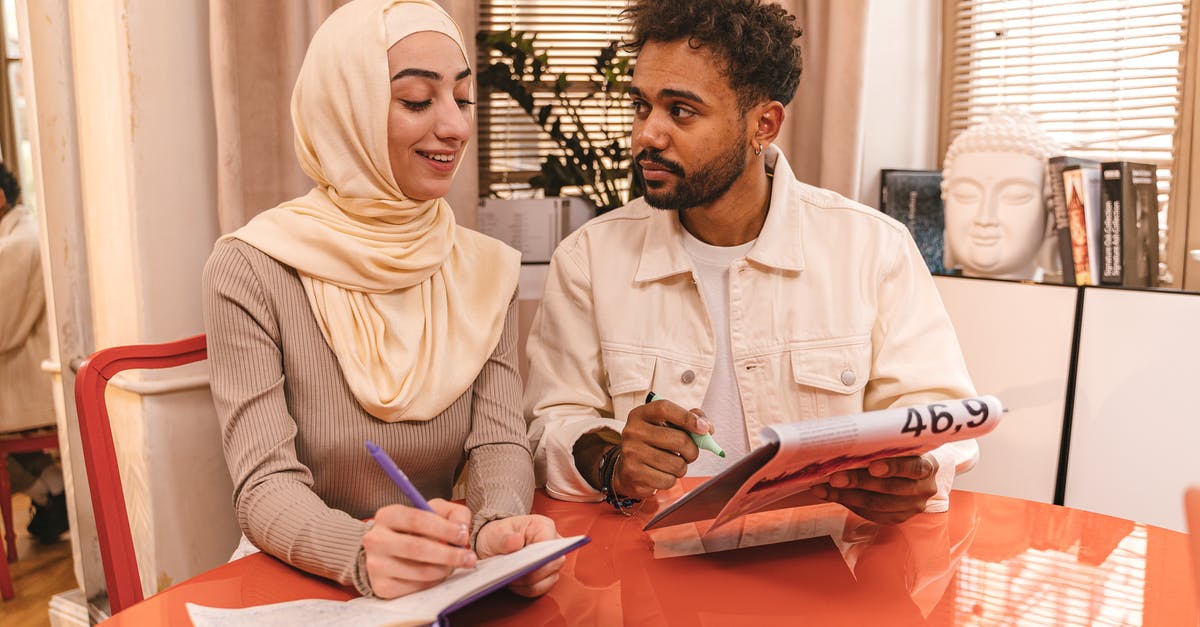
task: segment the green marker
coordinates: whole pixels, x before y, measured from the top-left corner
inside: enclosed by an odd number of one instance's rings
[[[724,458],[726,455],[722,448],[719,446],[711,435],[707,433],[703,434],[696,434],[668,422],[667,426],[687,432],[700,449],[707,450]],[[647,394],[645,403],[649,404],[659,397],[652,391]]]

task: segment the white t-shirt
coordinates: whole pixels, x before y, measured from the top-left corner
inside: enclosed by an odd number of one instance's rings
[[[741,245],[726,247],[708,245],[684,230],[683,246],[693,261],[696,279],[711,322],[715,341],[715,359],[710,383],[701,406],[707,418],[715,427],[714,438],[726,453],[726,457],[722,458],[708,451],[701,450],[698,459],[689,466],[688,476],[709,476],[717,474],[750,452],[745,427],[744,413],[733,368],[729,316],[729,286],[731,265],[748,254],[756,240]]]

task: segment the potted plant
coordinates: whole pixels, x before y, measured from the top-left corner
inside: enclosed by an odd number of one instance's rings
[[[627,107],[626,94],[629,82],[630,58],[618,54],[618,43],[613,41],[596,55],[593,71],[584,84],[570,82],[566,73],[551,71],[548,54],[535,48],[536,34],[510,30],[478,32],[477,41],[481,51],[495,51],[499,55],[478,76],[481,90],[496,90],[508,95],[557,146],[557,150],[545,155],[537,175],[530,180],[531,187],[542,190],[546,197],[562,195],[564,188],[590,199],[600,213],[613,209],[642,194],[643,186],[640,177],[630,176],[629,129],[622,123],[618,129],[585,124],[582,114],[584,107],[597,107],[602,111]]]

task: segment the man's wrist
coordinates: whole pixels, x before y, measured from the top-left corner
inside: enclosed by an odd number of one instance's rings
[[[610,504],[618,511],[630,515],[629,508],[641,500],[621,495],[615,485],[617,474],[617,468],[620,463],[622,450],[620,445],[613,445],[608,448],[602,456],[600,465],[601,491],[605,497],[605,502]]]
[[[600,490],[602,482],[600,466],[605,453],[616,444],[612,441],[616,439],[619,443],[619,435],[610,430],[587,433],[579,437],[573,447],[573,453],[576,469],[588,484],[595,490]]]

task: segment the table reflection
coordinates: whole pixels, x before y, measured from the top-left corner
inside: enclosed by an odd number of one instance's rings
[[[1148,530],[1146,526],[1125,520],[1063,508],[1051,508],[1040,504],[1009,499],[992,501],[980,522],[981,532],[960,568],[958,602],[961,616],[978,618],[961,623],[965,625],[1017,624],[1032,625],[1144,625]]]
[[[895,527],[874,524],[839,506],[828,504],[751,514],[710,532],[708,521],[641,531],[656,511],[685,493],[687,483],[645,502],[628,517],[602,506],[558,502],[538,496],[535,509],[556,519],[563,535],[587,533],[594,541],[569,558],[558,586],[543,600],[529,602],[502,593],[461,612],[463,623],[542,625],[864,625],[1185,625],[1197,622],[1190,598],[1168,600],[1163,594],[1190,594],[1190,581],[1174,582],[1181,574],[1163,553],[1185,545],[1181,534],[1128,521],[1045,504],[964,492],[952,492],[950,514],[924,514]],[[1158,574],[1147,556],[1153,551],[1162,568]]]
[[[653,514],[699,482],[691,480],[640,505],[632,516],[622,516],[603,504],[560,502],[537,494],[533,509],[555,519],[562,535],[588,534],[593,542],[568,555],[558,583],[546,596],[530,601],[502,590],[451,615],[452,625],[731,626],[816,625],[1056,626],[1111,625],[1200,625],[1186,534],[1058,506],[982,494],[953,491],[949,513],[920,515],[898,526],[879,526],[831,503],[752,514],[710,533],[706,522],[642,531]],[[307,598],[350,599],[354,591],[300,572],[269,556],[256,554],[194,577],[116,616],[113,625],[187,624],[185,601],[213,607],[241,607]]]

